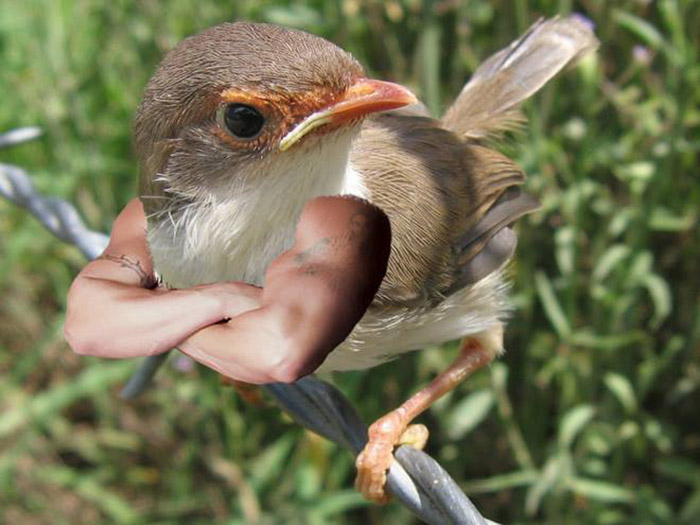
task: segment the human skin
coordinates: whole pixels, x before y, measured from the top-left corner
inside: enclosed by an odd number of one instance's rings
[[[171,289],[157,284],[146,238],[147,222],[139,199],[132,200],[115,221],[108,246],[103,254],[83,269],[70,287],[64,333],[69,345],[77,354],[116,358],[158,355],[176,347],[196,360],[230,378],[249,383],[292,382],[314,371],[337,345],[345,339],[370,304],[384,276],[390,248],[390,229],[388,219],[381,210],[360,199],[352,197],[320,197],[307,204],[298,223],[294,246],[271,263],[266,272],[264,289],[239,282],[219,282],[182,289]]]

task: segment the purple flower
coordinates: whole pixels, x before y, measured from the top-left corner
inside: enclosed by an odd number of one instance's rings
[[[637,44],[633,47],[632,52],[632,57],[634,61],[642,65],[648,65],[651,61],[653,57],[651,51],[645,46]]]
[[[595,31],[596,25],[594,21],[581,13],[576,12],[572,13],[571,17],[575,19],[584,25],[588,27],[591,31]]]
[[[174,369],[182,373],[186,373],[192,371],[194,368],[194,361],[187,355],[180,354],[174,357],[176,358],[172,361],[172,365]]]

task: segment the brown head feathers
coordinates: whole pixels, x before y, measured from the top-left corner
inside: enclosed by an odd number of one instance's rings
[[[164,157],[159,148],[153,148],[156,142],[179,138],[185,126],[215,124],[217,110],[222,104],[231,103],[237,93],[244,94],[241,101],[256,97],[262,104],[287,111],[295,104],[307,105],[297,110],[302,114],[345,91],[357,78],[363,76],[363,69],[350,54],[322,38],[300,31],[267,24],[238,22],[219,25],[185,39],[166,55],[147,86],[135,119],[135,146],[143,167],[151,176],[154,170],[148,168],[154,161],[153,157]]]

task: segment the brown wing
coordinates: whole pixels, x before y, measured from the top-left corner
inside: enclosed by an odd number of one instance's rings
[[[515,237],[507,227],[519,217],[537,207],[536,201],[524,195],[516,187],[525,181],[524,173],[511,161],[499,153],[478,144],[467,142],[440,126],[439,122],[428,118],[390,115],[381,115],[367,122],[351,153],[351,163],[361,174],[369,192],[371,201],[388,213],[392,227],[392,249],[386,277],[377,296],[378,303],[426,304],[438,302],[451,292],[479,280],[504,264],[512,254],[515,246]]]

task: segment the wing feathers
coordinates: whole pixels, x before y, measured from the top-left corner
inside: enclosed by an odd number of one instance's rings
[[[475,283],[501,267],[510,259],[514,252],[517,242],[517,237],[515,233],[509,226],[519,218],[538,209],[540,205],[536,199],[522,192],[520,188],[514,186],[505,191],[500,197],[476,223],[456,239],[455,246],[458,256],[459,275],[447,295],[453,291],[467,285]]]

